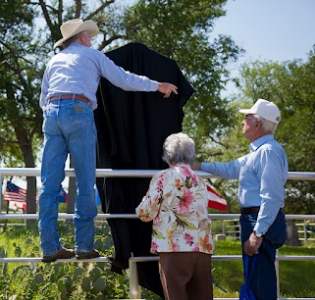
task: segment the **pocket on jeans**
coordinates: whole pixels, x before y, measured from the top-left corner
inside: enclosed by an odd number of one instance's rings
[[[83,121],[91,118],[92,112],[88,106],[86,104],[78,102],[79,103],[75,103],[74,105],[67,109],[66,114],[67,115],[74,120],[81,120],[83,123]]]
[[[73,110],[77,113],[93,114],[93,110],[92,110],[91,106],[90,106],[87,104],[81,101],[79,101],[73,106]]]
[[[90,132],[90,133],[94,131],[93,127],[94,122],[93,113],[88,107],[84,107],[84,106],[76,104],[76,105],[72,107],[72,109],[71,113],[67,115],[67,119],[66,122],[71,128],[70,130],[73,132],[77,130],[79,130],[85,132]]]

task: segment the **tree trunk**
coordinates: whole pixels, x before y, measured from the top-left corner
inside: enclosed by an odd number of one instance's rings
[[[37,212],[37,205],[36,201],[37,191],[36,176],[31,176],[33,177],[27,177],[27,197],[26,201],[27,205],[26,213],[28,214],[32,214]],[[31,143],[27,143],[23,145],[20,145],[22,151],[25,164],[25,167],[30,168],[34,168],[35,166],[35,158],[34,158],[32,145]],[[27,228],[31,230],[36,230],[37,226],[37,220],[27,220],[26,223]]]
[[[23,156],[24,163],[26,168],[35,168],[35,158],[33,154],[32,139],[28,135],[27,130],[20,124],[16,124],[15,129],[17,140]],[[27,177],[27,200],[26,198],[27,206],[27,214],[36,213],[37,209],[36,202],[36,191],[37,193],[36,184],[36,177]]]
[[[36,178],[37,177],[33,176],[31,177],[27,177],[27,213],[29,214],[36,213],[37,209],[36,201],[37,193],[37,185]],[[32,145],[27,145],[29,146],[24,148],[29,148],[27,152],[23,153],[25,163],[25,167],[30,168],[34,168],[35,166],[35,160],[32,151]]]
[[[16,139],[21,151],[24,161],[25,167],[31,168],[35,168],[35,158],[33,152],[33,137],[35,132],[31,133],[30,128],[24,122],[23,118],[20,117],[19,110],[17,103],[19,103],[18,99],[15,98],[15,94],[13,85],[7,85],[6,90],[8,99],[11,99],[12,103],[7,109],[8,117],[12,127],[13,127],[16,135]],[[26,201],[27,205],[27,213],[36,213],[36,177],[27,177],[27,197]]]

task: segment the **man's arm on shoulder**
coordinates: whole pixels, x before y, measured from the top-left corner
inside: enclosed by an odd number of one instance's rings
[[[245,158],[245,156],[244,156],[240,158],[229,162],[224,163],[218,162],[204,162],[195,164],[195,166],[193,163],[193,168],[196,169],[207,172],[216,176],[217,176],[228,179],[238,179],[241,165]]]

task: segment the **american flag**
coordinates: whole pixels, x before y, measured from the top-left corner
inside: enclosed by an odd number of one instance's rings
[[[223,198],[223,197],[211,184],[207,183],[208,201],[208,208],[211,208],[222,211],[227,211],[228,207],[227,201]]]
[[[19,202],[26,202],[26,189],[24,189],[16,185],[10,180],[8,181],[7,182],[6,189],[4,193],[4,201],[5,201],[12,202],[10,201]]]

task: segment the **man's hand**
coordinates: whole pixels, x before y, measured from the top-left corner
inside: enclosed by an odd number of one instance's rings
[[[260,247],[263,240],[263,238],[261,237],[257,237],[253,231],[250,236],[248,240],[244,243],[244,251],[247,255],[252,256],[256,254],[257,254],[259,247]]]
[[[160,84],[159,82],[158,91],[161,92],[163,95],[164,93],[164,98],[168,98],[171,94],[172,92],[176,94],[178,94],[177,90],[177,86],[174,85],[170,83],[165,82],[161,82]]]
[[[194,162],[191,164],[191,168],[194,170],[200,170],[201,166],[201,163],[199,162]]]

